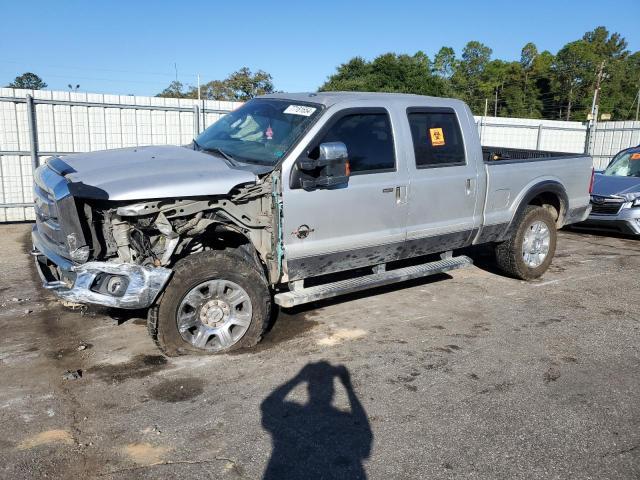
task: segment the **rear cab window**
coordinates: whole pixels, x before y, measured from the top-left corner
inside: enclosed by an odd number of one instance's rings
[[[466,165],[466,161],[464,143],[457,116],[454,110],[449,108],[430,108],[412,107],[406,110],[412,137],[416,168],[431,168]]]

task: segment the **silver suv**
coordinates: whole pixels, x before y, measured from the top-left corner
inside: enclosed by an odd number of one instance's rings
[[[640,146],[624,150],[618,153],[603,172],[596,173],[591,198],[592,211],[586,222],[579,225],[583,227],[635,235],[640,235]]]

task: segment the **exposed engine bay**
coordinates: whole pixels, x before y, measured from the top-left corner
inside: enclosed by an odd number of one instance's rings
[[[236,188],[228,196],[217,198],[193,198],[178,200],[167,199],[130,203],[103,201],[84,202],[84,212],[90,232],[86,236],[92,246],[91,260],[104,261],[115,261],[153,267],[171,267],[178,260],[192,254],[206,250],[235,248],[242,249],[245,255],[258,256],[254,259],[266,267],[269,278],[275,281],[279,275],[279,263],[273,252],[277,250],[278,236],[277,227],[274,223],[272,187],[271,182]]]

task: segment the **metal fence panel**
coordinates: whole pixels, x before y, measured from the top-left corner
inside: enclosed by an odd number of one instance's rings
[[[242,104],[237,102],[130,96],[42,90],[36,91],[0,88],[0,222],[33,220],[32,201],[32,146],[27,95],[33,96],[37,146],[33,156],[42,163],[53,154],[75,153],[143,145],[188,144],[195,134]],[[482,145],[581,153],[588,149],[593,156],[595,168],[603,168],[614,154],[624,148],[640,144],[640,122],[605,122],[597,124],[590,132],[587,123],[515,118],[475,117]]]
[[[32,220],[32,166],[30,132],[27,104],[27,95],[33,96],[37,131],[38,158],[41,163],[53,154],[76,153],[143,145],[188,144],[196,133],[242,103],[99,94],[40,90],[36,91],[0,88],[0,222]]]
[[[613,122],[604,122],[596,124],[594,129],[589,133],[592,137],[591,142],[591,154],[594,159],[594,166],[598,169],[604,169],[609,162],[612,156],[621,150],[628,147],[640,145],[640,121],[617,121]]]
[[[551,151],[560,151],[574,153],[584,153],[587,135],[587,126],[579,122],[571,122],[547,120],[494,117],[476,117],[476,121],[483,146],[496,146],[512,148],[537,149]]]

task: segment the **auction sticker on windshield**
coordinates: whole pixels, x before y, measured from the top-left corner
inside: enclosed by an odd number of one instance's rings
[[[285,114],[292,114],[296,115],[309,116],[313,114],[316,110],[316,108],[302,105],[290,105],[282,112]]]

